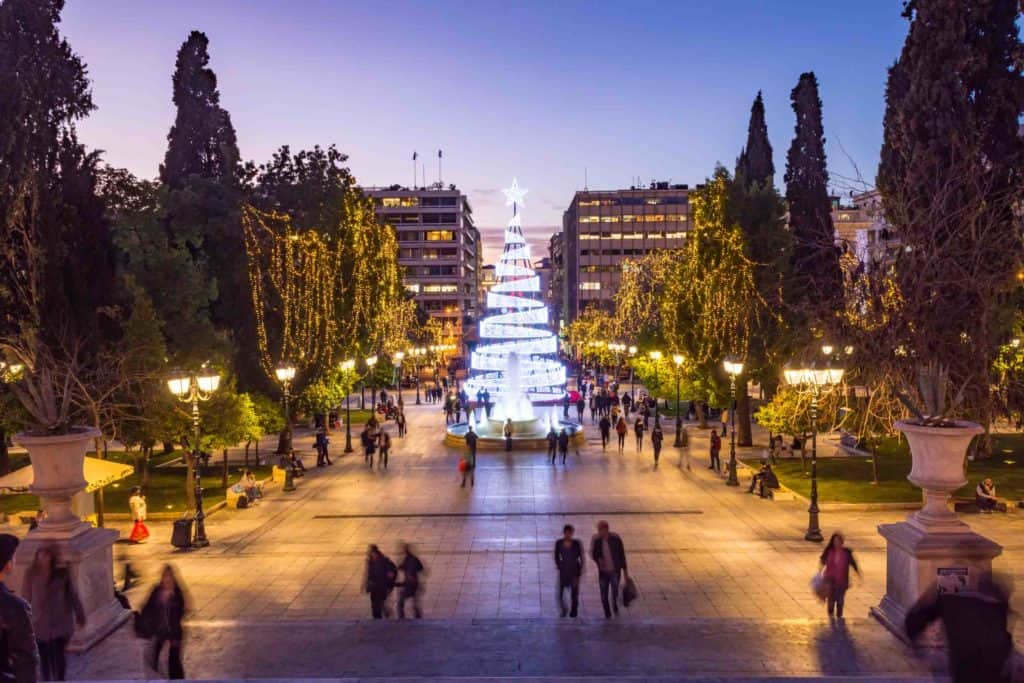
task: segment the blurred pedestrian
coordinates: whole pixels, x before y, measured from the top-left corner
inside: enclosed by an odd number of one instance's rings
[[[382,553],[376,545],[370,545],[368,550],[364,591],[369,594],[371,603],[371,614],[374,619],[380,619],[390,616],[390,611],[387,605],[387,600],[395,585],[397,573],[397,569],[394,563]]]
[[[399,411],[396,417],[396,423],[398,430],[398,437],[404,437],[407,431],[407,422],[405,414],[404,415],[404,409]]]
[[[657,468],[660,456],[664,436],[660,424],[656,421],[654,428],[651,434],[651,442],[654,454],[654,467]]]
[[[644,432],[646,427],[644,419],[640,417],[635,420],[634,429],[636,440],[636,447],[637,453],[641,453]]]
[[[1012,636],[1008,628],[1009,606],[1009,591],[995,582],[989,573],[979,576],[977,588],[973,590],[940,593],[935,584],[926,590],[921,598],[909,611],[905,619],[905,629],[911,640],[917,639],[929,624],[938,620],[942,620],[948,649],[949,667],[954,683],[1011,683],[1014,648]]]
[[[606,450],[610,438],[611,426],[611,422],[607,415],[602,415],[599,422],[599,427],[602,443],[602,449]]]
[[[553,424],[552,424],[546,437],[548,450],[547,451],[548,456],[552,465],[555,464],[558,442],[558,435]]]
[[[420,595],[422,591],[421,575],[427,574],[421,561],[413,552],[411,545],[405,543],[404,550],[404,556],[397,568],[402,571],[401,589],[398,600],[397,609],[399,619],[405,619],[405,600],[412,600],[413,612],[416,619],[422,618],[422,611],[420,601]]]
[[[512,439],[514,431],[513,424],[511,418],[508,418],[504,426],[503,431],[504,437],[505,439],[506,451],[512,451]]]
[[[842,533],[836,532],[831,537],[828,544],[822,554],[820,560],[827,585],[827,609],[829,617],[843,618],[845,595],[849,587],[849,571],[852,567],[859,575],[860,571],[851,550],[845,546],[845,539]]]
[[[593,537],[591,545],[591,557],[598,567],[599,581],[599,586],[602,604],[606,618],[610,618],[613,614],[618,616],[618,599],[620,580],[623,576],[627,581],[629,577],[624,544],[618,535],[610,532],[608,521],[600,520],[597,526],[597,534]]]
[[[562,464],[566,466],[567,455],[570,438],[565,428],[562,428],[558,436],[558,448]]]
[[[581,394],[576,402],[576,406],[578,418],[578,422],[582,424],[584,420],[584,411],[586,406],[586,402],[582,394]]]
[[[167,675],[168,679],[184,679],[184,673],[182,660],[183,620],[188,610],[184,591],[171,565],[165,565],[161,573],[160,581],[153,589],[140,614],[140,618],[151,640],[147,657],[147,662],[153,671],[159,671],[159,659],[164,645],[168,644]]]
[[[128,502],[133,521],[133,526],[129,536],[129,541],[133,543],[141,543],[147,540],[150,534],[145,523],[147,516],[147,506],[145,497],[143,496],[141,487],[136,486],[131,489],[131,494]]]
[[[465,437],[465,441],[468,449],[468,453],[465,459],[465,465],[462,471],[462,481],[461,485],[464,489],[468,477],[471,486],[475,486],[475,470],[476,462],[478,437],[471,424]]]
[[[14,594],[8,585],[13,571],[16,551],[20,542],[17,537],[3,532],[0,536],[0,642],[4,643],[0,651],[0,679],[20,683],[34,683],[37,679],[37,668],[39,657],[33,625],[32,610],[26,601]]]
[[[578,615],[580,581],[584,568],[584,556],[582,544],[574,537],[574,526],[567,523],[563,528],[563,537],[555,542],[554,559],[559,576],[558,598],[562,617],[570,616],[575,619]],[[567,610],[563,595],[567,589],[571,593],[571,608]]]
[[[616,424],[616,431],[618,439],[618,450],[621,455],[624,451],[624,447],[627,431],[628,433],[628,426],[624,417],[620,415]]]
[[[388,462],[391,445],[391,438],[387,431],[382,428],[379,433],[378,440],[379,455],[378,458],[378,470],[382,465],[384,469],[388,469]]]
[[[59,552],[56,546],[41,546],[36,552],[32,563],[26,572],[22,594],[32,608],[33,627],[40,657],[42,681],[62,681],[66,679],[66,647],[75,629],[76,623],[80,627],[86,623],[86,615],[68,570],[60,561]]]
[[[713,469],[717,472],[721,472],[721,462],[720,458],[721,440],[717,432],[712,430],[710,436],[710,462],[709,469]]]

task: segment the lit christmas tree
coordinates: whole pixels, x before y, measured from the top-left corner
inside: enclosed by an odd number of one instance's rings
[[[471,358],[471,376],[464,387],[473,400],[479,390],[486,390],[498,408],[498,415],[522,419],[533,413],[529,404],[559,400],[564,394],[565,368],[557,359],[557,338],[548,327],[549,317],[548,308],[540,299],[540,279],[531,265],[529,247],[523,235],[518,209],[526,192],[514,179],[512,186],[504,191],[507,205],[513,206],[513,214],[505,230],[503,253],[496,266],[496,282],[487,295],[488,315],[480,322],[479,335],[481,340]]]

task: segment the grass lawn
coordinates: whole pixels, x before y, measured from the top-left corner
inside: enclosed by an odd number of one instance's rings
[[[878,456],[879,484],[872,484],[872,459],[864,457],[847,457],[823,458],[818,460],[818,479],[819,501],[826,502],[869,503],[896,502],[921,502],[921,491],[906,479],[911,467],[909,452],[905,440],[890,439],[881,445]],[[990,476],[995,482],[999,496],[1012,500],[1024,500],[1024,434],[994,434],[992,438],[992,457],[986,460],[966,463],[968,484],[957,492],[955,496],[971,498],[978,482]],[[803,474],[800,458],[780,460],[775,468],[781,482],[801,495],[810,496],[810,479]]]
[[[185,467],[166,467],[157,469],[155,465],[172,460],[180,461],[181,451],[168,454],[155,454],[151,459],[149,481],[145,489],[149,512],[182,512],[186,509],[185,490]],[[107,487],[104,492],[106,513],[129,513],[128,500],[132,486],[142,485],[142,474],[134,474]],[[221,485],[222,467],[211,460],[211,465],[205,469],[203,480],[204,500],[209,507],[223,498],[225,492]],[[0,495],[0,512],[6,513],[38,510],[38,497],[28,494]],[[108,459],[119,462],[134,463],[132,454],[121,451],[108,451]],[[24,454],[11,454],[12,470],[29,464],[28,456]],[[272,464],[259,467],[250,466],[258,480],[270,476]],[[242,465],[229,467],[229,487],[238,481]]]

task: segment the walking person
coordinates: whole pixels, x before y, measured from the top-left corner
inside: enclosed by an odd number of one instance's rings
[[[20,683],[34,683],[37,679],[37,666],[39,662],[39,655],[33,626],[32,611],[28,603],[13,592],[9,587],[14,566],[16,551],[20,542],[18,538],[12,534],[2,533],[0,537],[0,641],[5,645],[0,652],[0,679]]]
[[[405,600],[412,600],[413,614],[416,619],[422,619],[422,611],[420,601],[420,595],[422,590],[421,575],[427,574],[421,560],[414,554],[410,544],[404,544],[404,556],[398,567],[402,574],[401,588],[397,604],[398,619],[405,619]]]
[[[843,619],[843,614],[845,595],[849,586],[849,571],[851,567],[860,575],[860,571],[851,550],[845,547],[845,539],[842,533],[836,532],[831,537],[828,544],[820,557],[820,561],[828,588],[827,599],[827,609],[830,619],[834,614],[837,619]]]
[[[554,560],[558,574],[558,598],[562,617],[577,618],[578,612],[580,581],[584,568],[584,556],[582,544],[574,537],[574,526],[567,523],[563,528],[563,537],[555,542],[554,555]],[[566,590],[570,590],[571,604],[569,611],[566,607],[564,596]]]
[[[387,431],[383,427],[380,431],[378,439],[379,445],[378,468],[379,470],[382,465],[384,469],[388,469],[388,461],[391,445],[391,438]]]
[[[654,455],[654,466],[657,470],[664,437],[660,424],[656,422],[650,437]]]
[[[165,644],[168,646],[167,671],[167,679],[181,679],[185,678],[182,660],[183,620],[187,612],[187,604],[184,592],[171,565],[165,565],[161,573],[160,581],[152,590],[140,614],[140,619],[144,625],[144,630],[151,640],[147,654],[147,662],[153,671],[159,671],[159,663],[161,652]]]
[[[404,437],[406,433],[407,429],[407,424],[406,417],[404,414],[404,410],[400,410],[396,417],[396,424],[398,428],[398,437]]]
[[[621,415],[620,415],[616,424],[616,431],[618,439],[618,450],[621,455],[624,451],[624,447],[627,431],[628,433],[628,427],[625,418]]]
[[[558,433],[555,429],[554,425],[552,425],[549,430],[546,436],[547,444],[547,454],[551,464],[555,464],[558,442]]]
[[[465,438],[465,442],[469,450],[465,461],[465,465],[462,470],[462,480],[461,487],[465,487],[468,477],[471,487],[475,485],[475,472],[478,437],[470,424]]]
[[[584,417],[584,413],[586,406],[586,402],[582,395],[582,393],[576,402],[576,406],[578,418],[578,422],[583,425]]]
[[[368,550],[364,590],[370,597],[372,618],[377,619],[385,618],[391,614],[386,602],[395,585],[397,573],[397,569],[394,563],[382,553],[376,545],[370,545]]]
[[[721,462],[720,457],[721,439],[716,431],[712,430],[710,436],[710,462],[709,469],[713,469],[717,472],[721,472]]]
[[[608,443],[610,439],[611,426],[611,422],[607,415],[602,415],[599,422],[599,427],[602,443],[602,449],[604,452],[607,448]]]
[[[364,463],[372,467],[373,457],[376,445],[375,444],[375,436],[369,424],[367,424],[362,431],[360,437],[364,452]]]
[[[562,465],[566,465],[568,448],[570,439],[568,434],[565,428],[563,428],[558,435],[558,450],[561,457],[561,461]]]
[[[505,439],[506,451],[512,451],[512,439],[514,431],[513,424],[511,418],[508,418],[504,426],[503,431],[504,437]]]
[[[642,452],[643,437],[646,426],[643,418],[638,417],[634,425],[634,430],[636,438],[636,447],[637,453]]]
[[[141,487],[136,486],[131,489],[131,495],[128,502],[133,521],[133,526],[129,536],[129,541],[134,544],[142,543],[146,541],[150,534],[145,523],[147,516],[147,509],[146,500],[142,493]]]
[[[591,556],[598,569],[600,594],[605,617],[610,618],[614,615],[618,616],[618,599],[620,578],[629,579],[624,545],[619,535],[610,532],[608,521],[600,520],[597,526],[597,534],[593,537],[591,545]]]
[[[32,608],[33,626],[41,663],[42,681],[64,681],[66,677],[66,664],[65,651],[76,625],[83,626],[86,620],[86,615],[67,568],[61,564],[57,546],[43,546],[38,549],[31,565],[26,572],[22,593]]]

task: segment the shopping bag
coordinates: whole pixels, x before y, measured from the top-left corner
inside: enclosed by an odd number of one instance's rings
[[[818,599],[822,601],[827,600],[830,590],[830,583],[828,579],[824,574],[819,572],[814,575],[811,580],[811,587],[813,592]]]
[[[626,582],[622,592],[622,597],[624,606],[629,607],[632,602],[639,598],[639,594],[638,589],[636,584],[632,577],[629,577]]]

